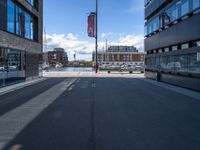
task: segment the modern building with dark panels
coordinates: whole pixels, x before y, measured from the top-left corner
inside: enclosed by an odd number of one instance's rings
[[[15,83],[19,81],[22,81],[33,78],[38,77],[39,72],[38,61],[38,56],[42,53],[43,31],[43,0],[0,0],[0,87]]]
[[[188,88],[195,90],[200,91],[200,0],[145,0],[145,50],[147,54],[145,59],[146,69],[145,73],[146,77],[159,80],[165,82]]]

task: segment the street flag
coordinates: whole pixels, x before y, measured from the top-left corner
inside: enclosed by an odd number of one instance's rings
[[[90,14],[88,17],[88,36],[91,37],[95,37],[95,14]]]

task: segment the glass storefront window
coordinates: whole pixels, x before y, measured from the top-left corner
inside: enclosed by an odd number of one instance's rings
[[[154,57],[146,58],[146,68],[149,69],[153,70],[166,71],[190,73],[200,73],[200,61],[197,60],[197,54],[195,53],[193,54],[182,55],[174,56],[166,56]]]
[[[17,82],[23,80],[25,80],[25,64],[26,66],[25,59],[25,52],[22,51],[5,48],[0,48],[0,87],[8,85],[14,83],[12,82]]]

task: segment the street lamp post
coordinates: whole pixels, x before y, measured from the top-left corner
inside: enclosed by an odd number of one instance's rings
[[[97,61],[98,57],[97,58],[98,53],[97,50],[98,52],[98,0],[96,0],[96,14],[95,12],[96,16],[95,19],[96,19],[95,23],[96,21],[96,35],[95,36],[96,44],[95,48],[96,46],[96,65],[95,70],[96,68],[96,73],[98,73],[98,59]]]

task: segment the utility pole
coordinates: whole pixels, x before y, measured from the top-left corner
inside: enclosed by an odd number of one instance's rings
[[[107,38],[106,40],[106,62],[107,64],[108,56],[108,47]]]
[[[96,0],[96,14],[95,12],[96,16],[95,19],[96,19],[95,23],[96,21],[96,33],[95,37],[96,41],[96,68],[95,66],[96,70],[96,73],[98,73],[98,59],[97,61],[98,57],[97,58],[98,53],[97,50],[98,52],[98,0]]]

